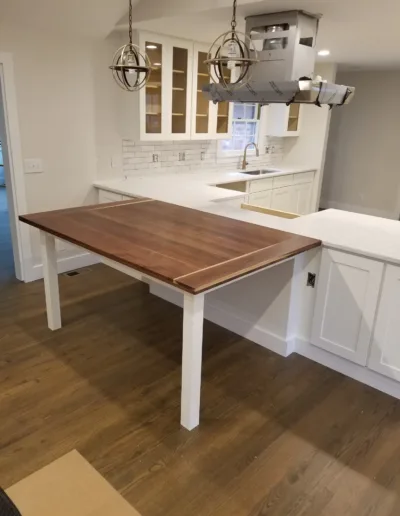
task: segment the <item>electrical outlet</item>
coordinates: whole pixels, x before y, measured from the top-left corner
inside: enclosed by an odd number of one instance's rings
[[[180,152],[179,155],[179,161],[185,161],[186,156],[185,153],[186,152]]]
[[[202,151],[200,157],[201,161],[205,160],[205,153],[206,152]]]
[[[309,286],[313,288],[315,288],[316,274],[312,273],[308,273],[307,280],[307,286]]]
[[[155,163],[159,161],[159,158],[158,153],[157,155],[156,153],[152,155],[153,161]]]
[[[44,170],[43,161],[40,159],[26,159],[25,158],[24,163],[25,174],[37,173],[41,173],[45,171]]]

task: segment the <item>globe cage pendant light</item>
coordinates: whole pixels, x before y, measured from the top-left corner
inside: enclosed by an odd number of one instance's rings
[[[133,45],[132,28],[132,0],[129,0],[129,43],[119,48],[114,56],[112,64],[109,68],[113,71],[113,76],[118,85],[123,89],[130,92],[137,91],[144,87],[150,78],[151,70],[151,63],[149,58],[146,53],[142,53],[137,45]]]
[[[222,85],[226,90],[231,91],[245,86],[251,80],[251,69],[253,64],[259,62],[257,51],[249,36],[240,32],[236,31],[236,14],[237,0],[233,0],[233,13],[231,23],[231,30],[220,35],[214,42],[209,50],[207,60],[203,62],[208,65],[209,74],[211,79],[214,83]],[[227,76],[228,71],[229,79]]]

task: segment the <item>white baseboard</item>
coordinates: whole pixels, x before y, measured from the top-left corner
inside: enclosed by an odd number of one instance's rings
[[[397,220],[393,213],[388,211],[371,208],[367,208],[363,206],[354,205],[342,203],[334,201],[329,201],[321,198],[320,203],[320,207],[324,209],[335,209],[374,216],[391,219],[395,219]]]
[[[77,255],[61,258],[58,259],[57,264],[58,272],[59,274],[64,273],[68,271],[90,266],[101,262],[98,256],[94,254],[85,252]],[[30,282],[38,280],[43,278],[43,264],[35,264],[28,268],[26,272],[25,282]]]
[[[292,352],[291,343],[287,343],[284,339],[264,329],[250,321],[244,319],[237,314],[229,313],[221,307],[211,303],[207,299],[207,294],[205,300],[204,318],[208,320],[268,349],[282,356],[286,357]],[[176,291],[155,283],[150,283],[150,293],[181,307],[183,306],[183,294]]]
[[[302,339],[296,338],[295,348],[295,352],[320,364],[339,372],[360,382],[381,391],[394,397],[400,400],[400,383],[384,376],[371,370],[366,367],[359,365],[321,349]]]

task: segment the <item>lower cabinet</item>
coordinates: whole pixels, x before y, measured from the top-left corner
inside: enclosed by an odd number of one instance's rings
[[[312,190],[312,183],[296,184],[292,190],[292,200],[293,212],[300,215],[304,215],[309,213],[310,209]]]
[[[325,350],[361,365],[367,364],[383,272],[383,264],[363,257],[324,248],[322,254],[320,272],[317,283],[317,290],[311,340],[312,344]],[[400,302],[400,283],[397,293]],[[400,351],[398,355],[400,365]]]
[[[399,315],[400,299],[400,267],[397,266],[387,265],[382,288],[381,298],[378,310],[375,328],[368,365],[370,369],[396,380],[400,382],[400,319]]]
[[[272,194],[273,190],[267,190],[265,191],[249,194],[249,204],[256,206],[260,206],[266,208],[271,208]]]
[[[294,209],[293,200],[293,192],[294,186],[286,186],[288,187],[279,188],[272,190],[272,194],[271,207],[272,209],[277,210],[295,213]]]

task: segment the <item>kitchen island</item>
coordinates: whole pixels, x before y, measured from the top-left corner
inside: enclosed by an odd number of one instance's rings
[[[147,198],[133,198],[125,201],[113,202],[102,205],[87,206],[21,216],[21,221],[40,230],[41,239],[48,326],[52,331],[61,328],[61,316],[57,269],[55,237],[97,254],[105,264],[139,280],[159,285],[183,296],[184,304],[183,331],[181,424],[190,431],[199,424],[202,352],[202,339],[205,295],[252,275],[256,275],[310,249],[320,246],[320,241],[195,210]]]
[[[358,214],[331,210],[288,219],[241,209],[241,203],[246,201],[246,193],[215,187],[216,184],[246,181],[262,181],[264,178],[244,176],[240,171],[229,172],[140,176],[94,183],[100,194],[117,196],[116,200],[131,196],[146,196],[226,217],[293,233],[322,241],[322,249],[311,250],[275,267],[214,292],[206,294],[204,317],[284,356],[298,353],[394,396],[400,399],[400,324],[397,320],[396,308],[400,302],[400,228],[399,222]],[[150,281],[150,292],[182,306],[182,296]],[[275,177],[299,174],[309,171],[308,167],[276,171]]]

